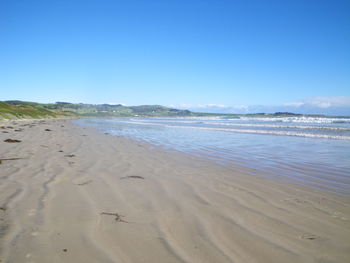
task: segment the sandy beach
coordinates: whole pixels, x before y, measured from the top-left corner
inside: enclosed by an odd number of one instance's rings
[[[133,263],[150,262],[170,263],[181,262],[215,263],[244,262],[251,263],[294,262],[350,262],[350,199],[341,196],[305,188],[301,186],[249,175],[240,167],[235,168],[222,166],[191,156],[158,148],[150,145],[106,134],[72,124],[70,120],[28,120],[0,122],[0,262],[12,263],[79,262]]]

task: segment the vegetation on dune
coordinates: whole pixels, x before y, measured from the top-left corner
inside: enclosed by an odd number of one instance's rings
[[[144,116],[189,116],[194,113],[187,110],[180,110],[169,108],[163,106],[157,105],[126,106],[119,104],[114,105],[108,104],[84,104],[82,103],[76,104],[64,102],[57,102],[54,104],[43,104],[43,107],[50,110],[67,113],[73,114],[77,116],[96,117],[121,117]]]
[[[92,104],[86,104],[80,103],[76,104],[67,102],[58,102],[50,104],[43,104],[32,102],[25,102],[15,100],[17,101],[10,101],[0,102],[0,119],[27,118],[39,118],[72,116],[73,117],[135,117],[142,116],[147,117],[185,116],[191,116],[195,114],[187,110],[181,110],[169,108],[163,106],[157,105],[125,106],[119,104],[115,105],[105,104],[100,104],[96,105]]]
[[[0,118],[3,119],[26,118],[54,118],[62,116],[64,116],[64,114],[58,112],[54,112],[46,109],[39,104],[30,102],[8,101],[10,102],[0,102]]]

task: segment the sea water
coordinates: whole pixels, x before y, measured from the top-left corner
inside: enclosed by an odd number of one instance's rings
[[[290,181],[326,191],[333,192],[341,195],[350,196],[350,118],[282,117],[271,118],[267,117],[256,118],[250,117],[233,118],[217,117],[192,117],[190,118],[111,118],[81,119],[76,122],[81,125],[89,126],[111,134],[144,141],[149,143],[211,160],[226,166],[249,168],[250,173],[257,176],[266,176],[278,180]]]

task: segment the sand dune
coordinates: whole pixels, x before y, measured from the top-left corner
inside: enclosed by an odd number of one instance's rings
[[[0,184],[0,262],[16,263],[21,262],[113,262],[117,263],[162,262],[196,262],[200,263],[227,262],[294,262],[350,262],[350,202],[348,198],[304,188],[300,186],[249,175],[250,171],[239,167],[224,167],[190,156],[153,147],[147,144],[99,133],[93,130],[73,125],[67,120],[33,120],[0,123]],[[21,142],[3,142],[7,139],[18,140]]]

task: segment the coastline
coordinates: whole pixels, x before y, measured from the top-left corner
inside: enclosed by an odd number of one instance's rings
[[[0,165],[0,262],[248,262],[346,262],[350,257],[350,199],[332,194],[305,188],[301,186],[236,172],[208,161],[178,153],[167,151],[128,139],[100,133],[92,129],[73,125],[70,120],[51,119],[47,120],[13,120],[0,125],[12,126],[16,129],[0,129],[0,159],[23,158],[16,160],[4,160]],[[3,143],[6,138],[19,139],[20,143]]]

